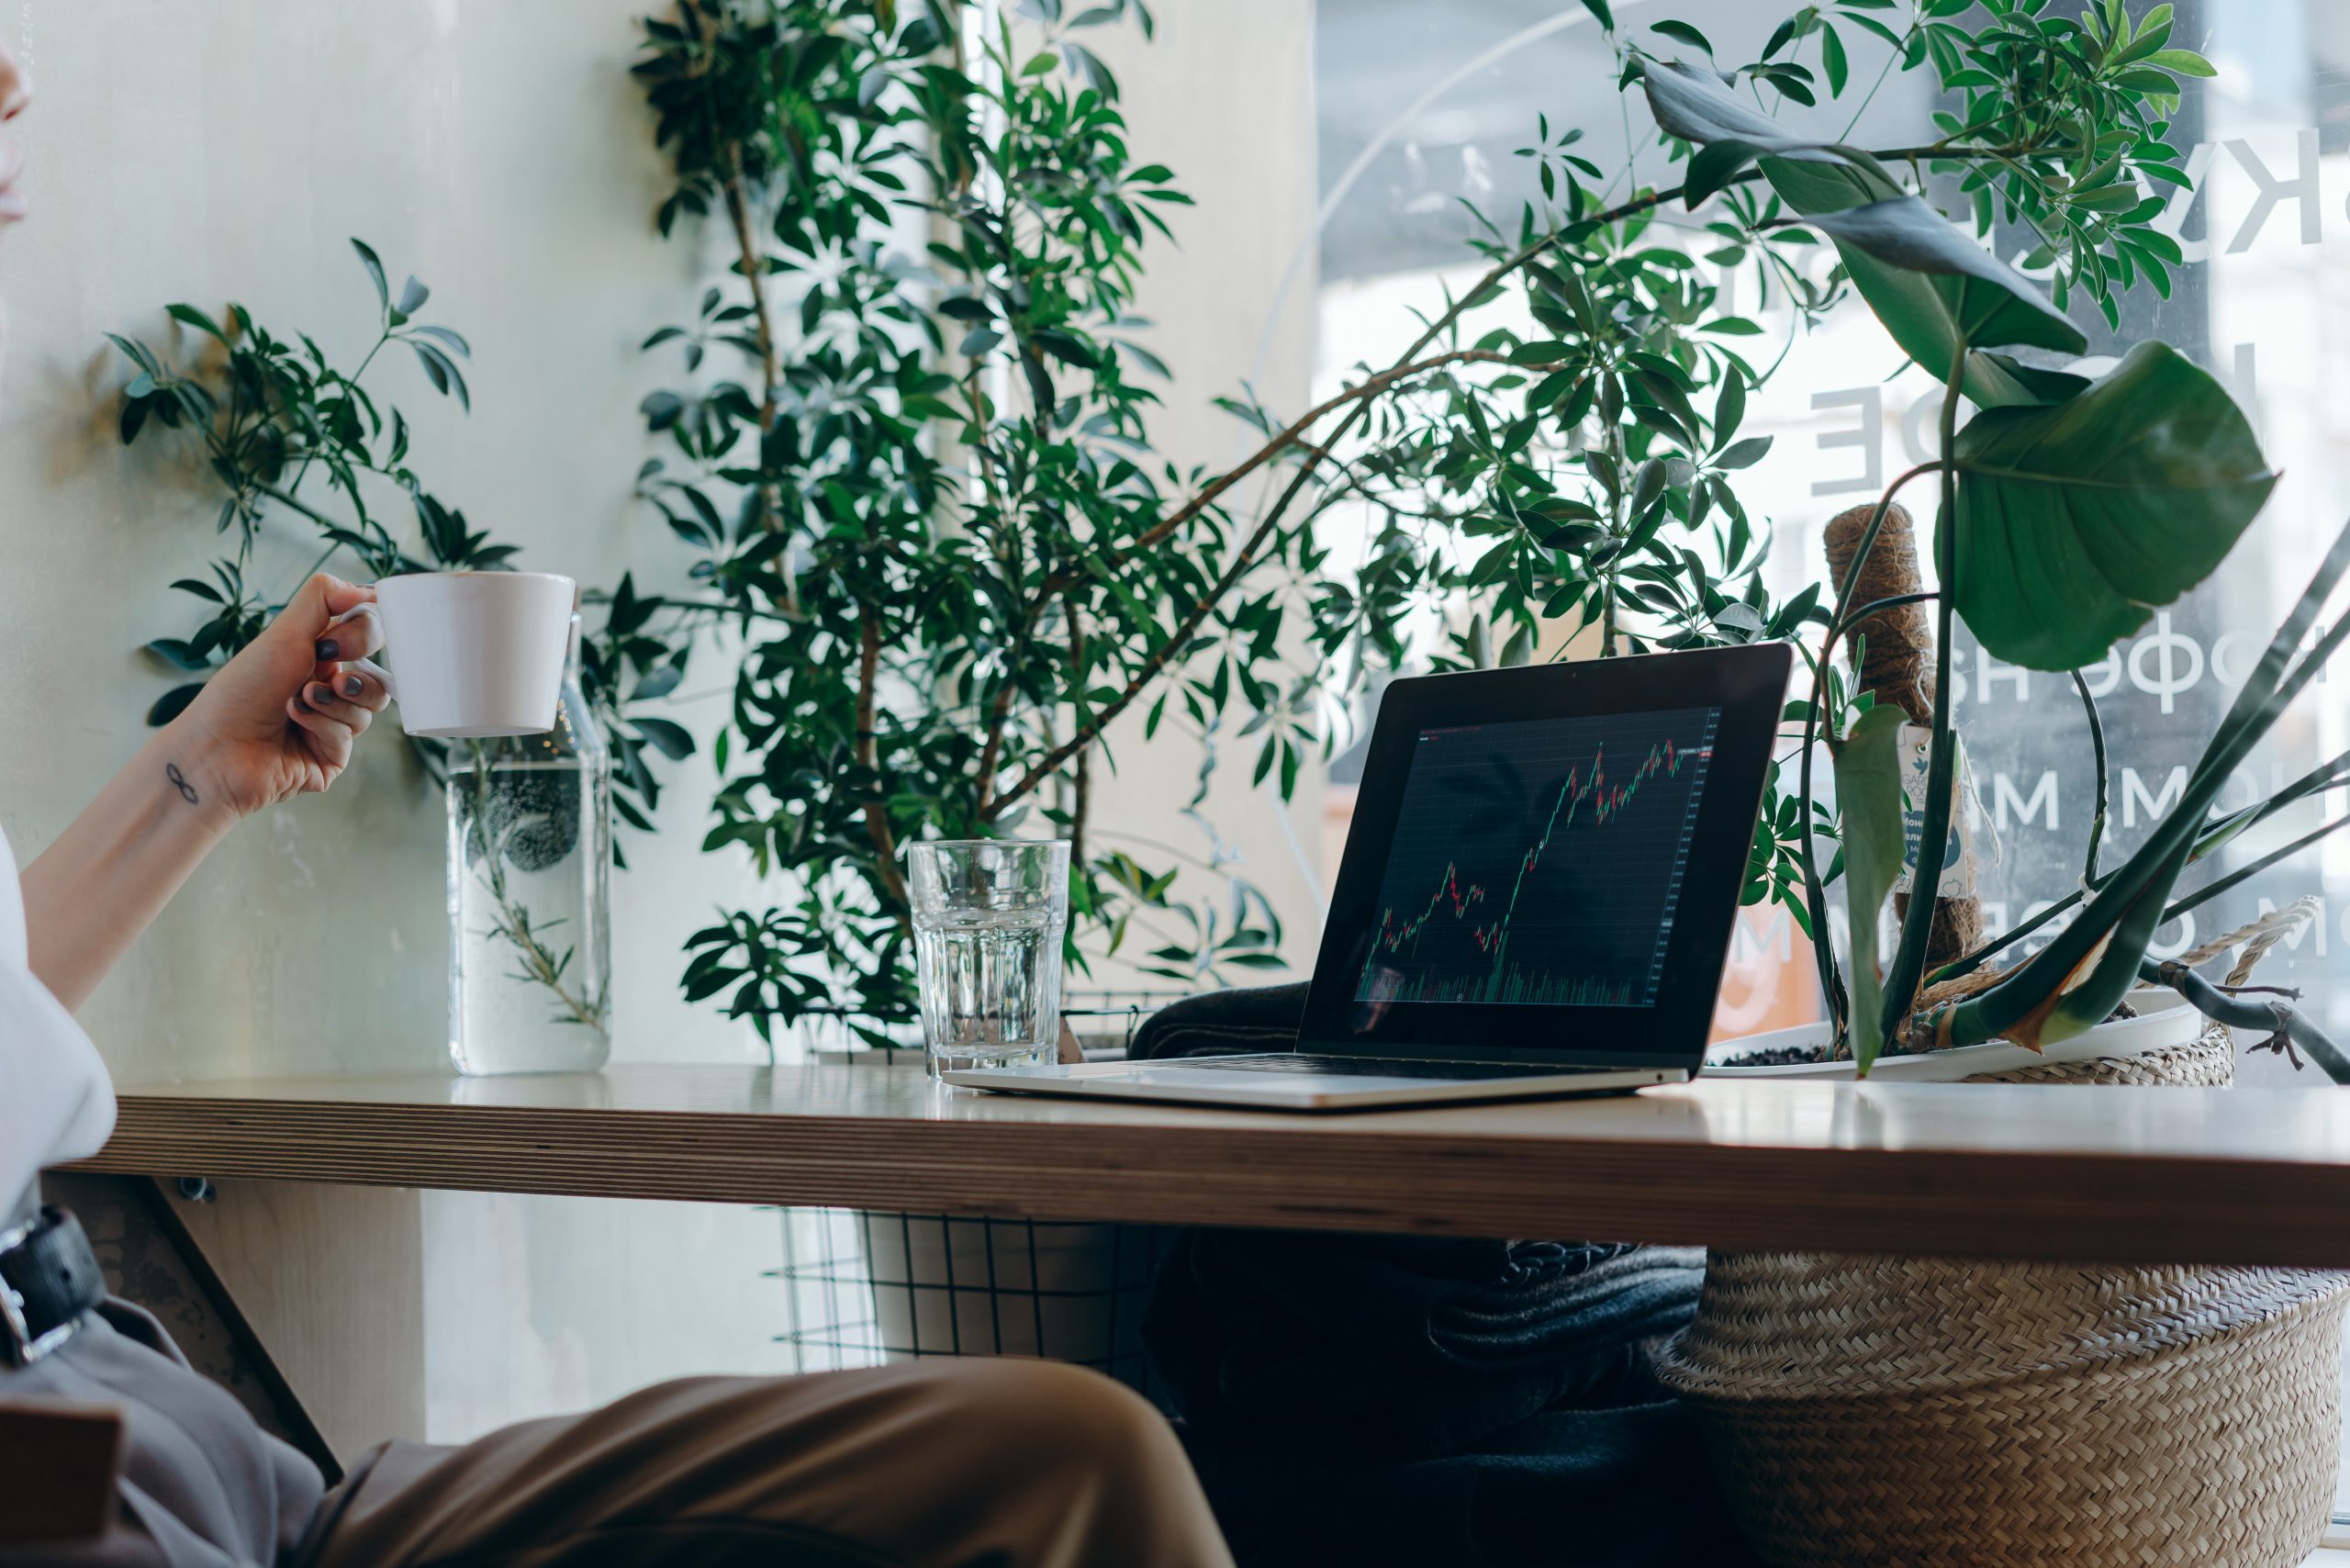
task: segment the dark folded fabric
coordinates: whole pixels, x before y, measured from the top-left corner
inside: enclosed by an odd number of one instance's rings
[[[1627,1383],[1645,1379],[1647,1343],[1688,1321],[1702,1277],[1702,1254],[1690,1249],[1533,1242],[1489,1242],[1200,1230],[1180,1236],[1167,1252],[1144,1322],[1145,1341],[1181,1412],[1200,1432],[1225,1440],[1289,1453],[1300,1447],[1365,1460],[1416,1459],[1469,1452],[1482,1438],[1562,1404],[1623,1403]]]
[[[1132,1059],[1162,1059],[1192,1056],[1292,1050],[1308,991],[1304,983],[1233,990],[1185,998],[1159,1011],[1140,1026],[1129,1047]]]
[[[1200,1231],[1181,1234],[1164,1254],[1144,1322],[1145,1341],[1242,1568],[1341,1563],[1487,1568],[1676,1568],[1695,1562],[1736,1568],[1753,1562],[1727,1522],[1690,1416],[1656,1386],[1649,1357],[1654,1341],[1689,1320],[1702,1277],[1702,1251],[1609,1243]],[[1163,1010],[1138,1032],[1131,1054],[1144,1059],[1293,1048],[1306,987],[1293,984],[1190,999]]]

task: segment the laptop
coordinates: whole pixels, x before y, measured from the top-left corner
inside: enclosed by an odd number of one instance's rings
[[[1691,1080],[1700,1070],[1792,663],[1785,643],[1410,678],[1387,687],[1371,739],[1353,818],[1294,1052],[947,1071],[946,1081],[1008,1092],[1313,1111],[1617,1093]]]

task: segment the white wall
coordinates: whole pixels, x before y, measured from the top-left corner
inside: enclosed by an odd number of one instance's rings
[[[1136,307],[1156,327],[1145,339],[1172,371],[1173,386],[1148,423],[1157,447],[1177,465],[1227,468],[1259,444],[1245,426],[1207,401],[1250,382],[1267,407],[1293,413],[1309,406],[1315,346],[1316,277],[1312,263],[1315,183],[1312,0],[1186,0],[1155,6],[1157,38],[1103,28],[1091,37],[1125,89],[1131,145],[1139,158],[1167,164],[1199,207],[1165,209],[1178,243],[1153,240]],[[1235,712],[1203,812],[1240,854],[1231,870],[1265,891],[1282,918],[1291,972],[1238,973],[1240,984],[1307,978],[1319,936],[1319,759],[1302,771],[1292,814],[1297,848],[1283,831],[1277,790],[1249,784],[1259,739],[1233,737],[1245,716]],[[1098,770],[1093,817],[1102,847],[1127,847],[1154,870],[1176,862],[1147,845],[1121,841],[1121,833],[1205,856],[1210,841],[1180,813],[1195,791],[1198,747],[1173,738],[1174,719],[1150,746],[1141,739],[1147,703],[1137,702],[1109,733],[1114,772]],[[1168,982],[1099,964],[1095,982],[1166,991]],[[1176,890],[1214,897],[1221,884],[1188,868]],[[1266,498],[1259,484],[1235,510],[1245,517]],[[1305,261],[1281,294],[1284,273],[1303,253]]]
[[[645,444],[634,404],[668,372],[634,351],[647,330],[688,309],[702,270],[690,246],[660,242],[648,221],[663,176],[627,67],[641,0],[18,0],[0,28],[36,77],[39,100],[18,128],[35,212],[0,258],[15,332],[0,416],[0,815],[21,856],[34,855],[142,740],[142,711],[173,680],[132,650],[193,623],[169,580],[199,572],[216,509],[185,448],[119,447],[111,428],[121,367],[102,332],[169,339],[162,304],[244,302],[264,323],[309,330],[338,355],[365,345],[374,299],[345,241],[356,233],[435,289],[427,315],[471,336],[476,412],[464,419],[403,362],[369,377],[417,426],[415,465],[435,492],[526,551],[526,563],[598,581],[673,582],[683,554],[627,499]],[[207,866],[83,1014],[120,1081],[435,1069],[445,1063],[442,812],[389,733],[378,733],[330,798],[292,802],[245,826]],[[505,1418],[587,1403],[678,1371],[778,1366],[778,1307],[758,1275],[776,1261],[772,1215],[444,1193],[425,1201],[431,1434],[457,1437]],[[1202,205],[1178,214],[1181,248],[1158,247],[1142,303],[1179,382],[1156,427],[1173,456],[1218,464],[1235,454],[1230,422],[1205,404],[1249,372],[1277,279],[1312,219],[1311,0],[1186,0],[1160,6],[1158,44],[1097,36],[1126,83],[1136,150],[1176,168]],[[759,896],[740,862],[697,852],[709,779],[689,775],[666,795],[658,839],[632,838],[614,894],[618,1059],[748,1059],[759,1050],[745,1030],[677,999],[678,942],[718,903]],[[1212,809],[1292,924],[1292,951],[1308,962],[1317,929],[1307,885],[1243,763],[1226,768]],[[1181,843],[1192,760],[1179,743],[1144,749],[1129,725],[1099,819]],[[1312,312],[1295,308],[1277,337],[1264,394],[1293,407],[1306,390]],[[621,1285],[620,1268],[661,1282],[662,1334]],[[291,534],[264,549],[264,565],[289,582],[310,558]],[[678,714],[705,734],[719,697]],[[688,692],[722,687],[708,665]]]
[[[24,855],[36,851],[140,741],[144,709],[172,678],[133,650],[150,635],[185,633],[195,601],[166,588],[213,553],[216,503],[184,442],[120,448],[109,428],[122,366],[103,331],[170,341],[163,303],[243,301],[266,325],[312,331],[332,354],[355,356],[372,336],[373,295],[345,241],[356,233],[436,289],[427,315],[466,331],[477,349],[473,416],[432,394],[412,362],[386,354],[368,384],[403,407],[417,427],[415,463],[430,486],[543,566],[608,584],[627,566],[663,567],[677,554],[630,510],[628,485],[643,442],[632,406],[655,378],[632,344],[688,294],[695,259],[653,237],[646,220],[660,173],[625,75],[630,4],[180,6],[165,0],[33,0],[14,22],[39,97],[20,126],[35,218],[10,237],[1,278],[14,304],[14,345],[0,426],[0,814]],[[444,1059],[440,807],[386,724],[330,799],[291,802],[247,826],[215,857],[84,1013],[121,1079],[433,1067]],[[754,1042],[676,994],[677,944],[714,899],[751,893],[737,868],[693,854],[700,806],[690,785],[670,797],[663,838],[615,888],[621,1055],[742,1058]],[[268,580],[289,584],[316,553],[290,528],[263,549]]]

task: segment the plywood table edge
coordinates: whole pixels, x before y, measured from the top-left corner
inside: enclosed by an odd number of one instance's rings
[[[1782,1147],[1599,1137],[1473,1138],[1455,1131],[1341,1128],[1316,1122],[1139,1126],[1119,1122],[919,1119],[811,1113],[494,1106],[127,1093],[114,1140],[84,1169],[435,1189],[842,1207],[1019,1218],[1488,1236],[1580,1236],[1756,1249],[1802,1249],[2002,1258],[2350,1266],[2350,1165],[2227,1157],[2138,1158],[2032,1150]]]

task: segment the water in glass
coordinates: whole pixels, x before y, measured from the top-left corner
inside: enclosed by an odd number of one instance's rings
[[[1068,845],[979,842],[917,845],[911,850],[918,987],[930,1070],[1046,1062],[1055,1059],[1059,1031],[1062,950],[1068,907]]]
[[[457,1070],[468,1075],[596,1070],[610,1052],[609,869],[611,857],[610,753],[579,687],[576,619],[555,729],[546,734],[450,743],[448,789],[448,901],[452,949],[449,1035]]]

